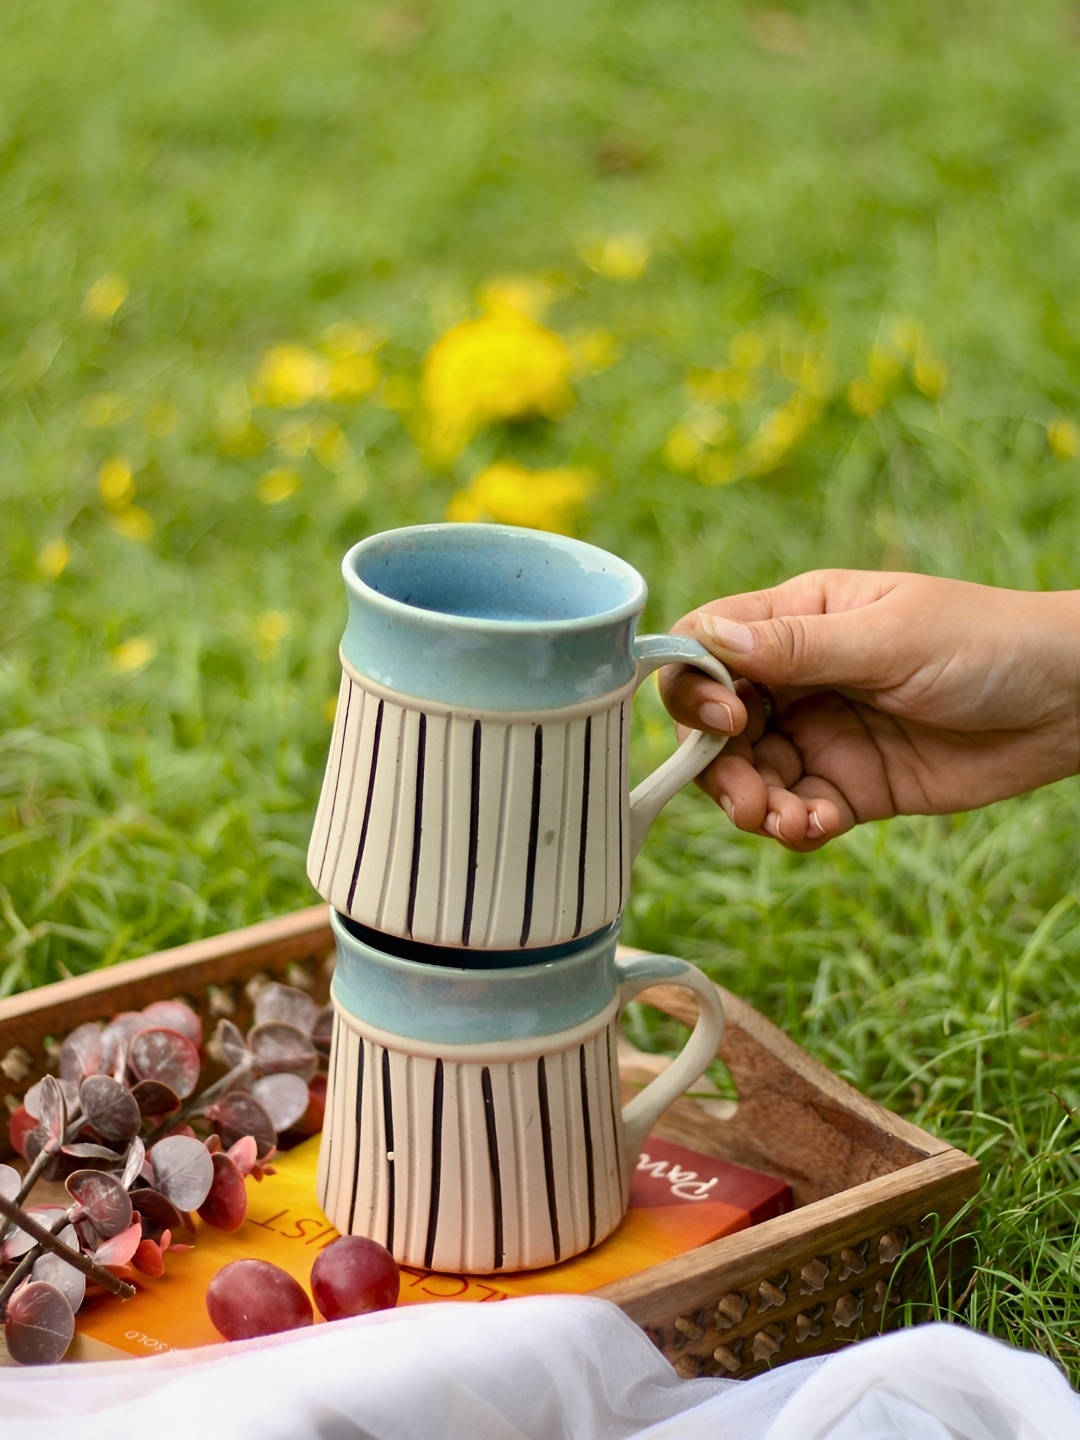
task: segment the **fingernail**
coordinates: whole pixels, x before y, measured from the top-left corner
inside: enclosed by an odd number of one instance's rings
[[[824,828],[815,812],[811,811],[808,815],[808,820],[806,834],[808,838],[819,838],[825,834]]]
[[[779,818],[775,812],[769,812],[765,818],[762,827],[766,833],[773,837],[781,840],[785,839]]]
[[[697,618],[698,623],[702,631],[721,648],[735,654],[748,654],[754,649],[754,636],[750,628],[744,624],[713,614],[699,612]]]
[[[699,707],[698,716],[702,726],[708,730],[717,731],[730,735],[734,732],[735,726],[732,711],[727,704],[717,701],[709,701],[704,703]]]
[[[730,822],[735,825],[734,803],[726,796],[721,796],[720,803]]]

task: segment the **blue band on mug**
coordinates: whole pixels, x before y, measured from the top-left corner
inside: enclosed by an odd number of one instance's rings
[[[476,524],[442,524],[404,528],[371,536],[351,548],[342,562],[350,613],[342,644],[342,656],[357,673],[404,695],[478,710],[519,711],[527,694],[529,706],[541,711],[568,705],[619,689],[636,675],[632,643],[647,592],[644,580],[629,564],[601,549],[567,537],[514,527]]]

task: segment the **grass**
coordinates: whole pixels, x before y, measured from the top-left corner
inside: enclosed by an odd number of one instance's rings
[[[633,561],[650,580],[649,625],[664,629],[694,603],[823,564],[912,568],[1027,588],[1078,584],[1080,319],[1078,34],[1072,5],[822,3],[779,10],[696,0],[354,5],[335,0],[142,7],[133,0],[10,2],[0,15],[0,452],[5,562],[0,604],[0,992],[9,993],[310,902],[302,861],[327,747],[343,602],[337,562],[352,539],[388,525],[430,520],[492,459],[589,469],[595,488],[577,531]],[[668,808],[637,867],[625,938],[694,958],[866,1092],[983,1159],[975,1283],[956,1312],[968,1322],[1049,1354],[1080,1378],[1077,1233],[1080,781],[974,815],[866,827],[809,859],[736,834],[693,793]],[[560,334],[613,336],[620,358],[575,377],[576,406],[558,423],[484,427],[460,455],[437,465],[417,440],[419,366],[435,337],[470,312],[478,284],[504,273],[542,275],[555,298],[546,322]],[[305,344],[345,320],[379,331],[382,387],[358,404],[250,411],[248,385],[269,345]],[[681,423],[709,456],[742,455],[793,393],[806,355],[819,365],[811,419],[763,469],[726,485],[668,438]],[[633,759],[642,774],[669,743],[658,700],[645,694]],[[719,367],[747,382],[731,403],[687,398],[687,378]],[[649,263],[635,279],[610,274],[601,246],[627,236]],[[259,501],[265,472],[285,467],[300,483],[276,504]],[[103,498],[100,467],[112,458],[131,468],[126,493]],[[90,302],[91,286],[113,274],[127,287],[120,306]],[[732,365],[749,335],[765,359]]]

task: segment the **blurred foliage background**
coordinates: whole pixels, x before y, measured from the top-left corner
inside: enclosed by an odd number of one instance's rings
[[[330,731],[344,603],[338,561],[358,536],[396,524],[473,516],[573,531],[632,560],[650,581],[649,626],[663,630],[692,605],[819,565],[912,568],[1018,587],[1077,587],[1080,496],[1080,11],[1062,0],[787,5],[479,0],[392,4],[99,0],[9,1],[0,12],[0,459],[4,566],[0,605],[0,994],[311,903],[303,860]],[[738,834],[694,792],[669,807],[639,862],[624,938],[693,957],[866,1091],[985,1160],[975,1282],[944,1310],[1079,1365],[1077,878],[1080,784],[1071,782],[973,816],[870,825],[808,859]],[[633,764],[643,774],[671,745],[659,700],[644,694]]]

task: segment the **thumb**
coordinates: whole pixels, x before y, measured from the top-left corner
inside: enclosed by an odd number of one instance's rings
[[[844,685],[866,689],[879,683],[888,651],[880,626],[863,609],[825,614],[789,615],[754,621],[735,620],[702,610],[694,613],[692,634],[704,647],[747,679],[772,686]]]

